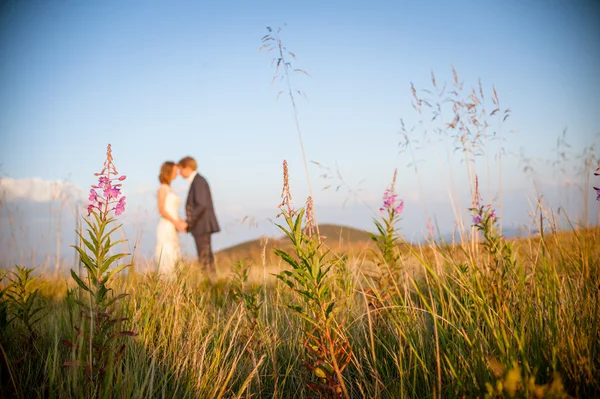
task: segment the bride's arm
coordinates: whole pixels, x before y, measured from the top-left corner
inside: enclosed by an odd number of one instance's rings
[[[169,188],[165,186],[161,186],[158,191],[158,209],[161,216],[169,221],[176,226],[179,220],[172,217],[167,213],[165,207],[165,203],[166,197],[168,193]]]

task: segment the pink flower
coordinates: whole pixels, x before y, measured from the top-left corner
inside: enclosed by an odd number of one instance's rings
[[[125,210],[125,206],[126,204],[125,199],[126,197],[124,196],[122,197],[121,197],[117,204],[115,208],[115,215],[118,216],[122,214]]]
[[[398,205],[396,207],[396,200],[397,196],[394,192],[387,188],[383,196],[383,205],[380,209],[381,212],[388,210],[392,210],[399,214],[403,211],[404,207],[404,202],[401,198]]]
[[[113,163],[113,159],[111,153],[110,143],[107,148],[107,156],[102,171],[93,175],[98,177],[98,185],[92,185],[89,195],[88,216],[96,209],[99,211],[99,215],[102,220],[108,220],[110,211],[115,211],[115,215],[118,216],[124,212],[126,203],[124,195],[122,198],[121,188],[122,184],[120,183],[126,179],[125,175],[119,176],[117,171]]]
[[[472,223],[476,225],[476,224],[480,224],[482,222],[482,218],[478,215],[474,215],[473,218]]]
[[[397,214],[401,214],[403,212],[404,206],[404,200],[401,199],[399,204],[396,208],[395,210]]]
[[[101,176],[99,179],[99,182],[97,187],[95,188],[102,188],[106,186],[106,185],[110,185],[110,183],[109,178],[105,176]]]
[[[120,192],[119,188],[115,187],[113,187],[109,184],[104,190],[104,196],[108,199],[114,198],[115,199],[119,197],[120,193]]]

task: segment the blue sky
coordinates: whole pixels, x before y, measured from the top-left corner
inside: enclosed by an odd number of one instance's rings
[[[160,163],[190,155],[198,158],[199,170],[210,182],[223,232],[214,237],[216,249],[275,231],[267,219],[276,216],[281,184],[281,162],[286,158],[290,164],[293,192],[299,203],[309,194],[290,104],[284,95],[276,102],[277,93],[283,86],[271,83],[270,55],[257,52],[267,26],[283,26],[282,39],[297,56],[294,65],[309,72],[310,77],[294,73],[292,83],[307,94],[308,100],[297,98],[299,117],[308,159],[339,170],[352,190],[360,190],[361,201],[353,197],[345,205],[347,190],[320,190],[330,183],[318,177],[323,171],[311,163],[310,170],[319,220],[367,228],[395,167],[399,172],[397,191],[407,201],[405,234],[417,236],[424,230],[423,205],[426,201],[449,230],[452,226],[443,174],[430,146],[417,154],[426,199],[417,188],[418,179],[409,167],[409,154],[398,154],[400,117],[411,127],[419,118],[411,106],[410,82],[418,88],[430,87],[430,74],[433,69],[439,82],[452,80],[451,64],[469,88],[481,78],[488,95],[494,83],[504,107],[511,107],[511,116],[502,127],[507,154],[503,162],[505,224],[525,223],[529,206],[526,197],[533,194],[531,179],[523,175],[519,152],[538,159],[552,159],[557,138],[565,128],[573,154],[595,142],[600,131],[600,3],[592,1],[454,1],[332,2],[76,1],[6,1],[0,21],[0,173],[17,181],[13,186],[32,178],[53,181],[65,179],[85,192],[103,163],[106,144],[111,142],[119,172],[129,175],[124,190],[129,200],[128,223],[130,234],[144,226],[145,246],[151,252],[156,217],[155,194]],[[564,199],[556,187],[565,181],[538,162],[538,184],[547,188],[557,201]],[[460,160],[452,158],[459,191],[468,192]],[[259,227],[239,224],[246,214],[257,219]],[[582,195],[572,194],[570,207],[581,207]],[[16,216],[21,225],[33,223],[23,211]],[[492,196],[497,190],[494,181],[482,180]],[[13,194],[11,201],[45,202]],[[184,197],[187,186],[182,179],[174,185]],[[460,199],[468,204],[468,193]]]

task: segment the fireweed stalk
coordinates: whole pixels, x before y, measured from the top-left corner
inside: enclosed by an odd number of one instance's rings
[[[284,161],[284,186],[282,194],[283,201],[279,206],[286,225],[277,225],[289,238],[293,248],[289,253],[275,248],[274,253],[291,266],[291,270],[285,270],[275,276],[296,294],[296,300],[286,306],[304,321],[304,353],[303,366],[310,372],[304,375],[307,386],[320,397],[333,398],[350,397],[342,374],[352,358],[352,348],[344,328],[343,321],[338,321],[340,313],[344,310],[342,304],[346,301],[334,289],[332,268],[346,261],[329,255],[328,251],[323,250],[323,245],[318,234],[314,232],[315,221],[312,212],[312,198],[308,197],[307,206],[297,211],[290,204],[291,196],[289,189],[287,162]]]
[[[507,276],[511,274],[517,266],[515,256],[511,245],[503,237],[498,226],[499,219],[491,205],[481,205],[482,199],[479,192],[478,177],[475,175],[475,191],[472,208],[469,208],[472,214],[472,224],[479,232],[483,233],[484,239],[482,244],[486,251],[490,256],[492,260],[492,280],[495,299],[501,304],[505,299],[505,287],[509,285],[506,280]]]
[[[381,221],[374,217],[373,221],[377,229],[377,234],[369,233],[370,239],[376,243],[378,250],[378,265],[381,270],[381,277],[379,281],[379,285],[380,291],[387,291],[390,287],[395,279],[397,272],[397,265],[399,257],[397,248],[399,237],[396,227],[401,219],[401,215],[404,209],[404,199],[398,199],[398,195],[395,192],[395,183],[397,175],[397,170],[395,170],[392,182],[389,188],[385,190],[383,197],[383,203],[380,211],[383,216]]]
[[[130,254],[126,253],[109,254],[110,249],[127,240],[111,241],[111,236],[121,225],[110,229],[118,216],[124,212],[126,203],[121,191],[122,182],[127,177],[119,174],[113,162],[110,143],[107,150],[103,169],[94,175],[98,177],[98,183],[91,188],[89,198],[90,203],[87,207],[88,217],[83,219],[87,225],[87,239],[82,232],[76,232],[84,246],[74,246],[87,273],[86,278],[81,278],[75,271],[71,270],[71,275],[80,288],[69,291],[67,297],[71,314],[76,307],[79,318],[79,324],[73,326],[75,331],[72,341],[63,341],[72,351],[73,360],[65,362],[64,366],[82,367],[89,382],[93,383],[92,390],[98,393],[103,381],[105,389],[110,389],[110,384],[126,346],[120,338],[124,336],[136,336],[135,332],[122,330],[116,327],[129,319],[114,316],[117,302],[128,294],[122,293],[115,296],[113,289],[109,287],[112,278],[131,264],[122,264],[112,267],[118,260]]]

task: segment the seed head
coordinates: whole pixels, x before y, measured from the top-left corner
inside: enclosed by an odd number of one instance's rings
[[[289,214],[293,214],[293,211],[291,205],[292,196],[290,192],[289,182],[289,178],[288,165],[285,159],[283,162],[283,185],[281,197],[283,199],[281,203],[277,208],[281,209],[285,206],[287,207],[287,211]]]
[[[313,207],[314,205],[313,200],[311,196],[310,195],[307,199],[306,205],[305,220],[305,232],[309,237],[311,239],[314,233],[315,224]]]

